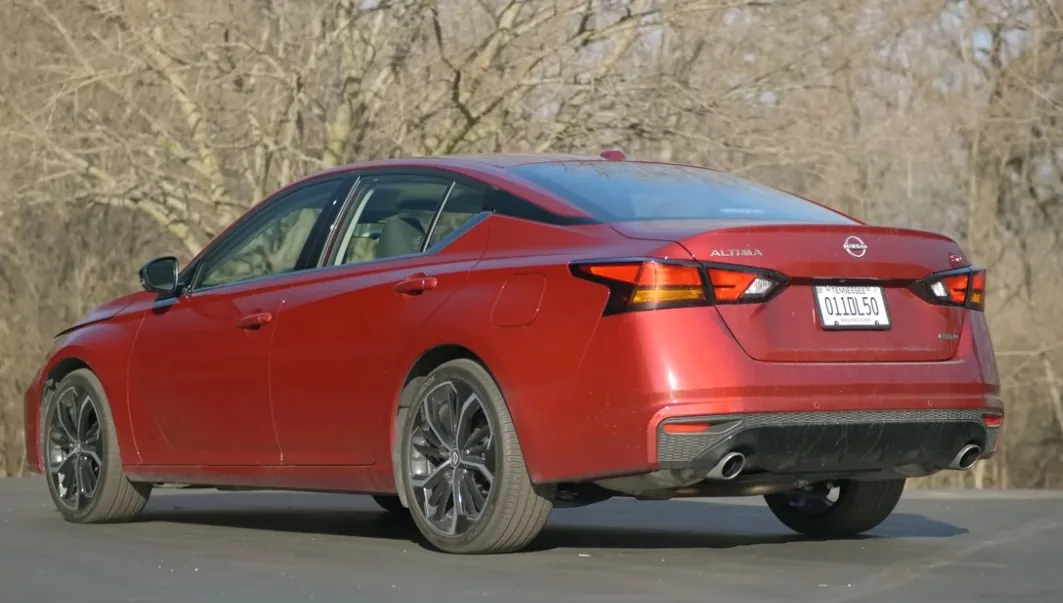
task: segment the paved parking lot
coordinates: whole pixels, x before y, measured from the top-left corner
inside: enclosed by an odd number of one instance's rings
[[[505,556],[457,558],[423,549],[409,522],[386,515],[368,497],[267,492],[157,491],[141,522],[122,525],[82,526],[66,524],[53,509],[41,477],[0,481],[0,600],[14,602],[142,603],[293,602],[563,602],[816,602],[971,603],[975,601],[1057,602],[1063,589],[1063,492],[982,493],[908,492],[895,515],[870,536],[847,541],[812,542],[793,535],[775,520],[759,498],[641,502],[619,499],[582,509],[558,510],[532,551]]]

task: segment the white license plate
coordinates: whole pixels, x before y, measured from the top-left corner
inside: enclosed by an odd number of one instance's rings
[[[890,318],[881,287],[871,286],[815,286],[814,291],[820,325],[825,329],[889,329],[891,325]]]

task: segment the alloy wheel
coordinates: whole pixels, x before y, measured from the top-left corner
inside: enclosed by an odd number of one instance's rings
[[[414,497],[412,504],[434,530],[445,536],[456,536],[466,533],[480,521],[491,495],[498,461],[491,425],[480,397],[469,385],[459,380],[448,380],[435,385],[425,394],[412,423],[409,443],[411,447],[407,475]]]
[[[102,425],[96,403],[89,391],[81,387],[73,385],[63,390],[57,397],[51,409],[47,437],[47,461],[46,470],[59,502],[70,511],[79,512],[88,507],[95,498],[101,476],[103,452]]]

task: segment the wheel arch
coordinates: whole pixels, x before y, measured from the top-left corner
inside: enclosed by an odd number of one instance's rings
[[[437,345],[422,353],[413,364],[407,373],[401,387],[404,389],[413,381],[418,378],[424,378],[437,367],[452,360],[463,359],[473,360],[481,365],[491,374],[490,368],[480,355],[463,345],[451,343]],[[407,407],[409,402],[399,399],[399,408],[403,408],[404,402]]]
[[[38,471],[43,471],[44,452],[41,442],[44,416],[45,403],[55,392],[59,383],[64,378],[74,371],[83,369],[91,371],[95,374],[91,366],[79,355],[68,355],[55,360],[42,371],[36,388],[32,387],[27,394],[25,400],[26,407],[24,412],[26,457],[28,461],[33,463]]]
[[[27,408],[27,420],[31,414],[35,421],[34,447],[40,448],[40,434],[42,415],[45,403],[54,395],[59,384],[65,377],[78,370],[88,371],[98,380],[108,400],[108,411],[112,419],[123,463],[132,464],[139,462],[139,453],[129,420],[125,379],[126,375],[125,354],[115,354],[112,348],[98,349],[94,344],[99,341],[110,343],[107,338],[97,337],[90,342],[70,342],[49,359],[36,382],[32,399],[27,398],[26,404],[33,404],[36,408]]]
[[[54,364],[48,372],[44,380],[45,387],[42,393],[42,400],[50,391],[55,389],[59,382],[68,375],[76,370],[85,369],[96,375],[96,372],[89,363],[77,355],[72,355],[63,358]]]

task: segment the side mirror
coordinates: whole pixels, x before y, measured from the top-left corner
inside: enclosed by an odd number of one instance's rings
[[[179,260],[173,256],[163,256],[151,260],[142,266],[139,272],[140,281],[143,288],[148,291],[162,293],[175,293],[178,286],[178,278]]]

